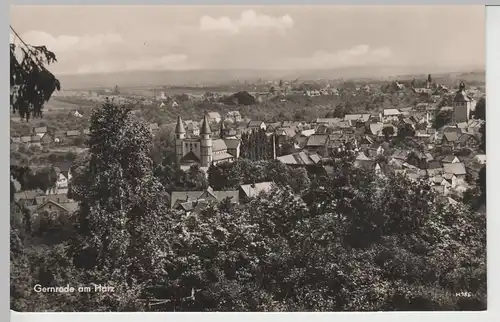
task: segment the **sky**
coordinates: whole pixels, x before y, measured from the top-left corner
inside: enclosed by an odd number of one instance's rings
[[[467,66],[485,67],[485,6],[208,6],[94,6],[11,6],[10,24],[27,44],[44,45],[56,54],[58,61],[49,69],[59,74],[111,73],[118,71],[206,69],[278,69],[291,70],[398,65],[427,65],[460,68]],[[11,42],[19,44],[19,40],[11,35]]]

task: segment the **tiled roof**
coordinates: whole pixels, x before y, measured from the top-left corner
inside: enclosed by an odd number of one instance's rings
[[[444,165],[443,163],[444,172],[447,173],[451,173],[457,175],[464,175],[466,174],[466,170],[464,164],[462,163],[445,163]]]
[[[357,155],[356,160],[359,161],[370,161],[371,159],[366,156],[363,152],[361,152]]]
[[[216,139],[212,141],[212,150],[213,152],[217,152],[225,150],[227,150],[227,146],[224,140],[222,139]]]
[[[251,121],[248,123],[248,127],[261,127],[262,123],[265,123],[262,121]]]
[[[217,112],[208,112],[207,114],[209,118],[214,119],[221,118],[221,115]]]
[[[226,152],[222,152],[222,153],[215,154],[212,156],[212,160],[214,161],[218,161],[227,160],[233,158],[234,158],[234,156]]]
[[[370,119],[371,115],[372,114],[346,114],[344,117],[344,121],[357,121],[366,122]]]
[[[342,121],[342,119],[336,118],[318,118],[317,120],[316,118],[316,123],[331,124],[337,123]]]
[[[454,142],[458,140],[458,138],[459,138],[457,133],[455,132],[448,132],[444,133],[444,136],[448,142]]]
[[[14,200],[19,201],[24,199],[27,200],[35,200],[36,197],[44,194],[44,192],[40,190],[25,190],[27,191],[16,192],[14,195]]]
[[[326,143],[328,139],[328,135],[322,134],[320,135],[316,134],[309,136],[309,137],[307,141],[306,146],[311,146],[309,147],[318,146],[324,146]]]
[[[191,151],[186,154],[186,155],[182,157],[181,162],[186,163],[199,163],[200,161],[200,160],[195,154],[193,151]]]
[[[239,146],[241,141],[240,140],[235,138],[236,139],[224,139],[224,143],[225,143],[227,149],[235,149]]]
[[[278,157],[277,159],[281,162],[285,164],[292,165],[311,165],[317,163],[311,158],[314,154],[310,155],[304,152],[298,152],[300,153],[295,153]]]
[[[376,135],[381,131],[383,127],[383,123],[371,123],[370,126],[370,130],[373,135]]]
[[[235,202],[239,201],[239,191],[215,191],[210,188],[204,191],[173,191],[171,195],[171,207],[174,207],[177,202],[181,202],[196,201],[200,199],[205,193],[212,196],[218,201],[222,200],[229,197]]]
[[[397,109],[384,109],[383,111],[383,115],[386,116],[396,116],[401,114],[401,112]]]
[[[67,196],[66,194],[58,194],[56,195],[44,195],[36,196],[35,199],[37,204],[40,205],[41,205],[49,201],[53,201],[59,204],[62,204],[67,203],[71,201]]]
[[[273,182],[259,182],[261,183],[249,184],[241,185],[240,188],[244,193],[247,197],[253,197],[257,196],[260,192],[264,191],[266,192],[271,190],[272,188]]]

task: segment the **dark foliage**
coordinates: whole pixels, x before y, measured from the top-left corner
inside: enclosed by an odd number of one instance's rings
[[[31,117],[42,117],[42,112],[43,104],[49,100],[55,90],[60,90],[60,83],[50,71],[45,66],[53,63],[57,61],[54,53],[50,51],[44,46],[31,46],[23,42],[23,46],[16,46],[14,43],[10,44],[10,68],[11,108],[13,112],[17,112],[23,118],[27,120]],[[16,49],[20,49],[22,53],[21,58],[17,58]]]

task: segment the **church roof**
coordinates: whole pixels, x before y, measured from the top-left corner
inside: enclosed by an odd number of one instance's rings
[[[191,151],[187,153],[181,160],[182,163],[199,163],[200,161],[200,159]]]
[[[203,119],[202,127],[200,131],[200,134],[211,134],[211,130],[209,124],[209,122],[207,118],[207,115],[205,115]]]
[[[227,146],[225,140],[221,139],[216,139],[212,141],[212,151],[215,152],[227,150]]]
[[[182,119],[180,115],[179,115],[177,119],[177,125],[176,123],[175,133],[180,133],[178,134],[186,133]]]

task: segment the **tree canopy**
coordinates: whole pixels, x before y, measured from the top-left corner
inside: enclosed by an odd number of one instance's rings
[[[45,46],[35,46],[26,44],[12,27],[10,27],[21,44],[10,43],[10,87],[11,91],[10,98],[12,111],[19,113],[20,117],[28,121],[30,117],[41,117],[44,103],[48,101],[55,90],[60,90],[60,81],[45,67],[57,61],[55,54],[47,49]],[[16,51],[20,50],[20,56]]]

